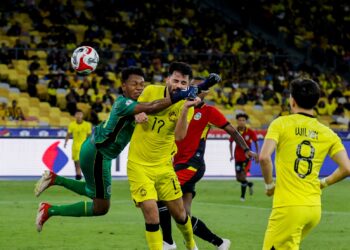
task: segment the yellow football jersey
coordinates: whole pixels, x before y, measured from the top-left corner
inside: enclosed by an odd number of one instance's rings
[[[80,146],[91,132],[91,123],[84,121],[80,124],[79,124],[75,121],[74,121],[70,123],[68,127],[68,133],[71,133],[73,137],[73,143],[72,147],[76,147],[76,146],[80,147]]]
[[[331,157],[341,150],[345,150],[340,138],[329,128],[317,121],[317,119],[306,114],[294,114],[286,116],[280,117],[273,121],[269,127],[265,139],[273,139],[277,143],[275,163],[276,171],[276,186],[273,203],[273,207],[301,205],[311,206],[321,204],[320,196],[321,192],[318,176],[324,160],[327,155]]]
[[[159,165],[164,162],[171,160],[171,159],[177,150],[175,142],[175,135],[174,133],[177,120],[183,108],[184,101],[180,101],[177,103],[172,105],[166,109],[155,114],[149,114],[147,123],[137,124],[136,126],[130,142],[129,153],[128,158],[130,161],[144,165]],[[167,90],[165,86],[155,85],[149,85],[144,90],[138,100],[140,102],[151,102],[155,100],[162,99],[166,96],[166,92]],[[188,112],[187,121],[189,122],[193,115],[194,109],[190,108]]]

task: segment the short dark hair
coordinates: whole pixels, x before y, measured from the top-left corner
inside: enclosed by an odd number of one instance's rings
[[[184,75],[188,75],[191,80],[193,76],[193,75],[191,66],[189,64],[182,62],[174,62],[170,64],[169,71],[169,75],[172,75],[174,71],[177,71],[183,74]]]
[[[249,116],[245,113],[238,113],[236,116],[236,120],[238,120],[240,118],[245,118],[247,121],[249,118]]]
[[[131,67],[124,68],[122,71],[122,83],[126,82],[130,75],[137,75],[142,77],[145,78],[145,75],[143,71],[140,67],[130,66]]]
[[[82,113],[84,112],[80,109],[77,109],[75,113],[82,112]]]
[[[299,107],[303,108],[304,109],[312,109],[316,106],[318,101],[320,97],[320,88],[318,84],[314,81],[310,79],[294,79],[290,84],[290,91],[291,95],[294,99]]]

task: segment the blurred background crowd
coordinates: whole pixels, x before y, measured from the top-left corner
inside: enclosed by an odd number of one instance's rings
[[[121,93],[120,71],[126,66],[141,66],[146,73],[147,84],[164,84],[168,66],[173,61],[183,61],[191,64],[196,77],[207,77],[211,71],[222,75],[223,82],[213,88],[207,99],[209,103],[220,108],[230,121],[234,122],[235,113],[244,111],[250,115],[250,127],[263,130],[276,116],[289,114],[288,99],[288,82],[297,77],[310,77],[319,83],[322,90],[322,97],[315,112],[321,121],[335,129],[348,130],[350,114],[350,91],[349,78],[350,58],[349,41],[350,3],[340,0],[335,4],[330,0],[307,1],[295,0],[209,1],[170,0],[165,2],[160,0],[129,1],[97,0],[86,1],[78,0],[30,0],[24,1],[6,0],[0,2],[0,126],[47,126],[56,127],[65,126],[71,121],[76,110],[81,108],[88,120],[95,124],[106,118],[113,102]],[[101,60],[96,72],[87,76],[79,76],[70,68],[70,56],[73,50],[80,45],[90,45],[98,51]]]

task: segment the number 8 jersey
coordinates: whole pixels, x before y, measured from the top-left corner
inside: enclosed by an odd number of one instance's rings
[[[175,141],[175,137],[174,133],[176,124],[179,116],[180,115],[185,101],[180,101],[177,103],[172,105],[166,109],[155,114],[148,114],[148,121],[141,124],[137,124],[131,139],[129,150],[128,159],[133,162],[144,165],[159,165],[165,162],[169,162],[177,151]],[[152,101],[165,98],[168,90],[165,86],[155,85],[148,85],[143,91],[137,102],[152,102]],[[188,112],[187,120],[189,123],[193,115],[194,109],[190,108]]]
[[[277,118],[270,124],[265,139],[273,139],[277,144],[275,161],[276,175],[276,186],[273,203],[273,207],[294,206],[317,206],[321,205],[320,193],[321,194],[319,179],[318,176],[324,160],[327,155],[331,157],[340,151],[345,149],[339,137],[329,128],[318,121],[312,116],[300,113]]]

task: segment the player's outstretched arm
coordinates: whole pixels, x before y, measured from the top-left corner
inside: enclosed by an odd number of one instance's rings
[[[188,123],[187,119],[189,107],[190,108],[196,105],[198,105],[201,101],[202,100],[198,97],[197,97],[193,100],[188,100],[185,102],[179,117],[176,124],[175,131],[175,139],[176,141],[180,141],[184,139],[186,136],[188,128]]]
[[[181,100],[188,99],[195,99],[198,91],[197,87],[193,86],[191,86],[185,89],[179,89],[169,94],[169,95],[162,99],[157,100],[150,102],[141,102],[136,105],[134,110],[134,114],[138,114],[143,112],[147,114],[157,113],[165,109]]]
[[[274,140],[270,139],[265,139],[259,156],[259,160],[262,172],[263,178],[264,176],[266,194],[271,197],[274,193],[274,185],[272,171],[272,163],[271,156],[276,147],[276,143]]]
[[[321,179],[320,183],[320,187],[323,188],[338,182],[347,177],[350,176],[350,161],[347,153],[346,150],[342,150],[334,155],[332,158],[336,163],[338,167],[332,174],[325,178]]]
[[[229,134],[230,134],[236,143],[237,145],[243,149],[245,153],[247,158],[254,158],[257,162],[258,158],[258,155],[254,152],[250,150],[244,139],[238,131],[230,124],[229,124],[223,128]],[[231,159],[232,157],[232,152],[231,154]]]
[[[221,78],[218,74],[214,73],[210,73],[210,74],[207,79],[203,82],[197,85],[198,89],[199,89],[199,93],[209,90],[209,88],[218,83],[221,82]]]

